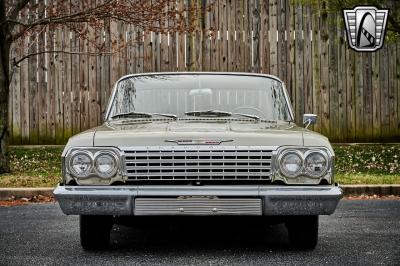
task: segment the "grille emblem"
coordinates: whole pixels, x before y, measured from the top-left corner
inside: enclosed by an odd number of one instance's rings
[[[170,142],[175,143],[179,145],[219,145],[224,142],[231,142],[234,140],[205,140],[201,139],[191,140],[187,140],[181,139],[183,140],[165,140],[165,142]]]
[[[365,52],[370,52],[375,51],[382,47],[385,35],[386,24],[389,10],[385,9],[379,10],[375,7],[371,6],[359,6],[352,9],[344,9],[343,12],[348,39],[349,46],[356,51]]]

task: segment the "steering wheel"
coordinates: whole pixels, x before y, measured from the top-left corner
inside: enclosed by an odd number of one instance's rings
[[[252,110],[257,112],[261,114],[262,114],[263,117],[265,117],[265,115],[263,111],[258,108],[250,106],[241,106],[234,108],[232,111],[232,113],[238,112],[236,111],[242,109]]]

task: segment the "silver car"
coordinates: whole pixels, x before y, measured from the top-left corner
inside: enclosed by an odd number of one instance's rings
[[[306,128],[317,120],[315,115],[305,114],[303,119],[305,127],[295,125],[292,108],[283,82],[274,76],[261,74],[235,73],[176,73],[129,74],[117,81],[108,106],[103,125],[81,133],[70,138],[62,154],[63,170],[63,179],[54,192],[63,212],[69,215],[80,215],[80,235],[83,248],[89,250],[106,248],[109,243],[111,226],[121,218],[128,217],[134,220],[142,216],[153,219],[169,216],[247,216],[258,216],[266,222],[284,222],[288,230],[290,243],[296,247],[308,249],[316,247],[318,237],[318,216],[332,214],[342,196],[342,191],[334,181],[334,152],[327,138]]]

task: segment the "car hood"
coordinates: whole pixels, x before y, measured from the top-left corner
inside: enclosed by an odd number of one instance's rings
[[[303,133],[307,132],[311,135],[315,133],[299,127],[292,123],[283,122],[281,123],[271,123],[247,121],[200,121],[196,120],[178,121],[153,121],[128,123],[124,122],[108,122],[96,128],[93,137],[93,146],[114,146],[118,147],[135,146],[160,146],[179,145],[170,141],[189,140],[199,140],[224,141],[219,145],[234,146],[286,146],[290,145],[299,146],[304,145],[304,140]],[[323,135],[318,138],[323,140]],[[319,143],[315,141],[311,143]]]

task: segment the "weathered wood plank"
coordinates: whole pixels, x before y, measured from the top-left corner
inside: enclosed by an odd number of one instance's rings
[[[328,19],[326,2],[321,2],[321,6],[320,31],[320,53],[321,75],[321,84],[320,82],[321,90],[321,96],[322,96],[320,104],[322,105],[321,128],[322,135],[323,134],[329,135],[330,118],[329,107],[329,46]]]
[[[393,43],[388,44],[389,50],[388,73],[388,80],[389,112],[390,133],[389,138],[395,141],[399,135],[398,128],[398,121],[399,119],[397,109],[397,98],[399,93],[397,89],[396,74],[396,45],[397,44]]]
[[[10,68],[12,72],[12,75],[10,83],[9,112],[9,130],[11,134],[11,140],[13,143],[20,144],[21,142],[21,120],[20,122],[21,116],[21,80],[20,78],[21,74],[21,70],[19,67],[11,65]],[[12,46],[11,51],[11,58],[17,58],[19,53],[18,54],[18,50],[21,45],[21,39],[17,43]]]
[[[372,96],[372,60],[371,53],[364,53],[363,56],[364,67],[363,71],[364,97],[364,109],[363,107],[364,118],[362,122],[364,129],[364,136],[363,141],[372,141],[373,131],[371,126],[373,123],[373,110],[372,103],[373,105]]]
[[[63,92],[64,86],[63,63],[64,53],[59,53],[54,56],[55,75],[54,73],[55,87],[55,140],[56,144],[62,144],[64,140],[64,133],[63,135],[64,127],[63,105],[64,103],[64,94]],[[57,28],[55,31],[54,42],[54,46],[55,50],[63,51],[63,33],[61,28]],[[87,108],[83,115],[88,116]],[[84,128],[88,128],[87,124]]]
[[[372,98],[373,102],[372,101],[373,111],[373,124],[372,122],[373,138],[376,140],[380,140],[381,136],[381,112],[380,103],[381,91],[379,79],[379,72],[380,60],[379,62],[380,56],[380,51],[376,51],[378,52],[372,53],[372,90],[373,90],[372,94]]]
[[[296,78],[295,87],[295,112],[296,122],[300,124],[302,123],[302,116],[304,112],[305,104],[305,98],[304,92],[305,94],[304,81],[304,53],[303,16],[303,7],[300,5],[296,6],[295,27],[295,55],[296,59],[295,60],[295,80]]]
[[[304,86],[303,84],[304,94],[304,113],[312,113],[313,109],[313,104],[312,81],[312,47],[311,36],[312,32],[311,23],[311,8],[308,4],[303,7],[303,44],[304,42],[303,48],[304,68],[303,73],[304,75],[303,80]],[[285,76],[285,71],[280,67],[281,74]]]
[[[80,70],[80,56],[77,54],[71,56],[71,68],[72,74],[71,72],[72,82],[72,96],[71,96],[73,104],[72,105],[72,130],[73,134],[78,134],[81,130],[80,124],[81,118],[81,107],[80,103],[81,99],[81,93],[80,77],[81,79]],[[72,39],[71,50],[75,52],[79,52],[80,48],[79,44],[81,40],[77,37],[75,33],[72,33]]]
[[[339,24],[337,29],[338,37],[338,80],[338,115],[339,113],[338,130],[339,134],[337,137],[338,141],[343,142],[347,140],[347,117],[346,94],[347,79],[346,66],[346,53],[347,45],[345,42],[345,32],[341,26],[342,21],[339,20]],[[313,104],[318,104],[317,102]]]
[[[236,6],[236,25],[235,29],[236,31],[235,52],[235,71],[239,72],[243,72],[244,71],[245,53],[244,48],[245,50],[244,25],[244,5],[246,5],[245,1],[241,0],[243,1],[237,1]]]
[[[219,43],[218,41],[219,47],[219,56],[220,54],[219,61],[219,71],[227,71],[228,66],[227,57],[227,51],[228,47],[227,43],[227,10],[226,3],[227,5],[227,0],[219,0],[219,9],[218,7],[219,15],[219,21],[218,19],[219,27]]]
[[[79,41],[79,49],[80,53],[79,60],[80,60],[79,65],[79,76],[80,88],[79,92],[80,94],[79,98],[80,110],[80,126],[81,130],[85,130],[89,128],[89,87],[88,89],[89,83],[89,65],[88,60],[89,62],[88,49],[88,42],[87,38],[82,37]],[[80,8],[85,8],[84,3],[80,1]],[[85,24],[85,32],[87,29],[87,24]]]
[[[30,122],[29,117],[29,111],[30,107],[29,105],[30,99],[29,88],[29,69],[28,64],[29,60],[24,60],[20,65],[20,76],[21,82],[20,80],[21,92],[21,143],[26,144],[30,143],[29,140],[30,135],[29,130],[30,126],[29,125]],[[24,50],[20,50],[18,54],[22,55],[26,47],[29,47],[29,37],[25,36],[22,40],[22,46]]]
[[[336,32],[337,22],[337,18],[336,14],[329,14],[328,17],[329,24],[328,28],[329,44],[329,54],[328,58],[329,62],[329,110],[330,122],[329,127],[330,135],[333,140],[337,140],[339,134],[338,129],[338,117],[339,115],[337,111],[338,109],[338,74],[337,63],[338,57],[337,53],[338,47],[337,30]]]
[[[88,102],[89,114],[88,119],[89,119],[88,123],[88,127],[91,128],[97,126],[99,123],[100,108],[98,99],[97,78],[97,56],[92,55],[97,52],[96,44],[99,37],[99,32],[88,24],[88,37],[90,41],[88,43],[88,52],[91,54],[88,58],[88,63],[89,67],[88,72],[88,98],[89,104]],[[90,5],[92,8],[96,6],[96,0],[91,0]]]
[[[313,93],[312,97],[313,103],[313,113],[319,116],[318,122],[313,126],[313,130],[320,131],[321,125],[322,112],[320,104],[322,100],[321,97],[320,74],[321,76],[320,59],[320,33],[319,29],[320,17],[320,13],[318,9],[314,9],[312,12],[312,35],[309,37],[312,38],[312,83]],[[290,76],[288,80],[291,80]]]
[[[38,33],[38,52],[43,54],[38,54],[38,66],[37,70],[38,82],[38,102],[39,124],[39,143],[47,143],[52,140],[47,137],[47,122],[46,103],[47,87],[46,72],[47,68],[45,64],[46,63],[45,59],[47,55],[43,53],[46,49],[45,31],[43,30]],[[45,18],[45,3],[42,1],[38,3],[38,18]]]
[[[31,144],[39,144],[39,122],[38,101],[38,93],[37,70],[37,64],[38,56],[32,56],[28,58],[28,68],[29,88],[30,86],[29,93],[29,99],[30,97],[29,104],[30,108],[29,113],[29,117],[30,123],[29,121],[30,130],[29,128],[30,140]],[[38,44],[37,41],[38,35],[34,32],[29,38],[29,44],[28,53],[31,54],[36,53]],[[33,19],[36,14],[36,9],[31,7],[29,11],[30,15],[28,16]],[[32,6],[35,2],[35,0],[31,0],[30,2]]]
[[[228,71],[235,71],[236,66],[235,64],[236,58],[237,58],[235,53],[236,49],[236,43],[237,43],[235,39],[236,25],[236,1],[228,1],[228,5],[227,9],[228,15],[227,14],[228,24],[228,29],[229,37],[227,41],[228,49],[228,54],[227,58],[228,64]]]
[[[277,10],[278,8],[277,4],[277,0],[272,0],[270,1],[269,2],[269,34],[270,56],[270,74],[274,75],[278,75],[278,38],[279,38],[277,34],[278,26]]]
[[[381,110],[381,135],[383,139],[389,138],[390,134],[390,124],[389,95],[389,91],[388,89],[389,85],[388,81],[389,75],[388,65],[389,60],[388,55],[388,49],[387,45],[384,45],[380,52],[380,80],[381,98],[381,102],[380,106]]]
[[[71,80],[72,82],[71,71],[71,61],[72,55],[68,54],[64,55],[63,63],[64,75],[63,74],[64,80],[64,98],[63,107],[64,121],[63,130],[63,143],[65,143],[72,134],[72,105],[73,103],[71,98],[72,94],[72,87]],[[67,27],[63,27],[63,36],[64,34],[63,43],[63,47],[64,51],[68,53],[71,52],[71,38],[70,40],[71,35],[69,30]],[[97,121],[96,125],[99,123]]]
[[[261,23],[260,28],[260,61],[261,73],[266,73],[266,74],[270,73],[270,59],[269,38],[269,2],[267,1],[261,1],[260,12],[260,19]]]
[[[277,39],[278,39],[277,44],[277,57],[278,71],[277,73],[279,78],[286,82],[288,81],[287,72],[288,74],[287,67],[287,24],[288,20],[287,19],[287,10],[286,1],[278,1],[277,12],[277,28],[278,32]],[[310,43],[306,38],[306,43]]]

